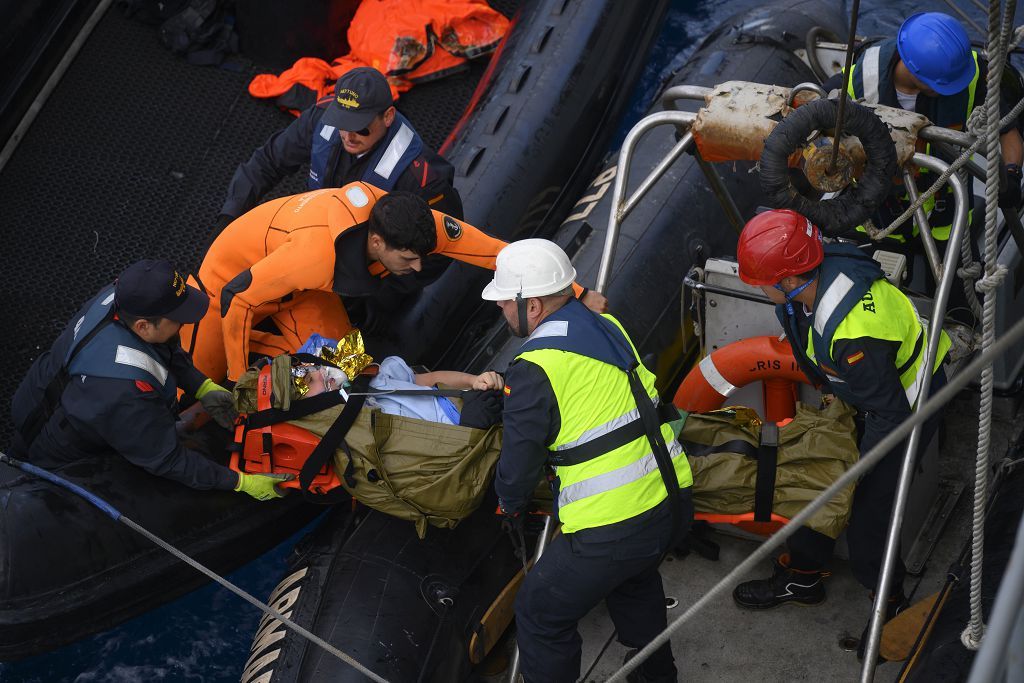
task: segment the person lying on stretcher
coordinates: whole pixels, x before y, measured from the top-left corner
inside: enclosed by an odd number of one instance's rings
[[[450,388],[465,390],[462,413],[449,397],[427,394],[422,397],[405,395],[381,395],[368,398],[367,405],[387,413],[447,424],[469,426],[485,429],[498,422],[501,416],[503,379],[497,372],[490,371],[477,375],[455,371],[439,371],[415,373],[404,360],[396,356],[389,356],[380,363],[378,373],[370,382],[370,390],[377,391],[427,389],[440,385]],[[343,374],[334,376],[330,367],[311,366],[303,376],[308,390],[304,396],[312,396],[340,388],[339,380],[343,381]]]

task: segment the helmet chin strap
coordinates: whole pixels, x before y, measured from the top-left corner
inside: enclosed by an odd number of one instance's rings
[[[792,303],[794,299],[816,280],[816,276],[815,276],[789,292],[785,292],[780,284],[773,285],[777,290],[782,291],[785,296],[786,301],[785,305],[787,314],[793,317],[794,313],[794,309]]]
[[[517,329],[514,331],[516,335],[522,338],[525,338],[529,336],[528,328],[526,299],[523,298],[521,291],[516,294],[517,313],[518,319]]]

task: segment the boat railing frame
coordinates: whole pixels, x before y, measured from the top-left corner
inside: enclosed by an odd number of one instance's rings
[[[689,85],[679,85],[666,90],[661,99],[666,110],[649,115],[634,125],[627,135],[618,156],[610,213],[596,289],[604,293],[608,285],[621,223],[665,174],[678,158],[694,144],[694,137],[690,128],[696,119],[697,113],[676,110],[676,102],[682,99],[703,100],[713,89]],[[889,526],[883,564],[875,596],[867,650],[869,654],[877,652],[896,556],[923,424],[916,424],[909,437],[903,457],[896,497]],[[936,243],[924,238],[930,261],[934,259],[938,285],[928,326],[928,337],[922,361],[923,367],[933,368],[942,332],[942,321],[945,315],[960,253],[958,248],[947,248],[940,268]],[[642,136],[652,129],[664,125],[674,125],[681,137],[631,195],[625,195],[635,147]],[[968,226],[968,199],[966,183],[956,174],[951,174],[947,182],[952,189],[954,198],[954,216],[949,244],[958,246],[965,237]],[[731,195],[715,169],[696,154],[697,161],[731,224],[738,229],[742,228],[742,217]],[[934,126],[929,126],[921,130],[920,138],[967,147],[975,141],[973,135]],[[949,163],[930,155],[915,152],[910,163],[940,175],[949,168]],[[929,395],[933,373],[924,372],[914,410],[918,411]],[[921,234],[931,237],[926,218],[920,210],[918,217]],[[875,665],[871,662],[865,664],[862,680],[872,680]]]

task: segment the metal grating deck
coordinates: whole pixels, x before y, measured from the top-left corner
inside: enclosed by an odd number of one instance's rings
[[[245,89],[253,73],[189,65],[163,48],[153,28],[129,20],[114,8],[103,17],[0,176],[0,233],[6,243],[1,266],[6,283],[0,315],[7,329],[0,336],[0,357],[11,363],[0,376],[0,448],[11,442],[9,403],[16,386],[35,357],[46,349],[81,304],[129,263],[145,257],[167,257],[183,269],[197,268],[208,242],[228,182],[237,164],[292,117],[276,109],[271,102],[252,99]],[[480,59],[465,72],[416,87],[398,103],[428,143],[437,148],[460,117],[487,65]],[[282,181],[269,198],[303,190],[304,170]],[[518,2],[502,0],[494,6],[509,16]]]

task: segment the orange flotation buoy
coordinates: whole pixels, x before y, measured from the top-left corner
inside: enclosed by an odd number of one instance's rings
[[[760,336],[737,341],[720,348],[704,358],[688,374],[674,396],[673,402],[678,408],[691,412],[708,412],[722,407],[729,396],[739,388],[756,381],[763,381],[764,419],[782,426],[794,417],[798,383],[810,383],[796,361],[789,343],[774,336]],[[696,512],[693,519],[710,523],[731,524],[745,531],[760,535],[770,535],[786,524],[788,519],[772,512],[770,519],[757,520],[753,512],[740,514],[722,514]]]
[[[677,391],[673,400],[676,406],[689,412],[706,412],[720,408],[735,390],[758,380],[764,383],[765,420],[777,422],[794,417],[798,383],[810,383],[798,364],[788,343],[773,336],[760,336],[737,341],[720,348],[704,358],[690,371]]]

